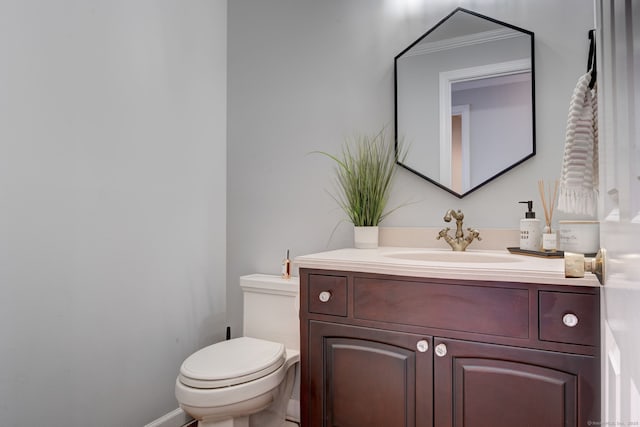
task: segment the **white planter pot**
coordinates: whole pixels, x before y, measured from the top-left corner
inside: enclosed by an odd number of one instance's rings
[[[379,233],[378,226],[354,226],[354,244],[355,248],[364,249],[372,249],[378,247],[378,237]]]

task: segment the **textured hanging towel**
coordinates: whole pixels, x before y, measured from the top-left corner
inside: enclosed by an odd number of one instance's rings
[[[573,93],[570,104],[566,133],[564,155],[559,190],[558,209],[570,213],[594,216],[597,214],[598,186],[598,143],[596,86],[590,90],[591,72],[587,72],[579,80]]]

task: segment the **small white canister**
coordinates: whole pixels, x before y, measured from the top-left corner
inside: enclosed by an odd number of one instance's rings
[[[558,225],[559,249],[565,251],[586,254],[590,254],[597,253],[599,249],[599,222],[586,220],[561,220]]]

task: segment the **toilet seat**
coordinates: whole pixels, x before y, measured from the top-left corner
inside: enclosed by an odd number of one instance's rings
[[[232,386],[244,383],[267,376],[281,367],[287,358],[284,344],[248,337],[241,337],[208,346],[194,353],[185,360],[180,368],[179,381],[186,386],[201,389],[213,389]]]

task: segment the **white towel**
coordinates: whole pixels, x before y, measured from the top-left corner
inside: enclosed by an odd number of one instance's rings
[[[590,89],[591,72],[586,72],[579,80],[572,96],[569,109],[565,142],[565,148],[559,190],[558,209],[565,212],[595,216],[597,212],[598,188],[598,141],[597,118],[597,98],[595,89]]]

